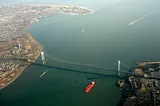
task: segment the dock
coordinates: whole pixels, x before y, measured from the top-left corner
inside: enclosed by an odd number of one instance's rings
[[[158,62],[136,62],[137,65],[141,67],[148,65],[160,64],[160,61],[156,61]]]

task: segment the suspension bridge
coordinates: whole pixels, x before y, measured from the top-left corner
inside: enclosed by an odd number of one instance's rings
[[[120,61],[117,61],[117,69],[111,68],[106,67],[98,65],[87,64],[83,63],[73,62],[65,60],[53,58],[49,58],[52,60],[47,60],[47,57],[44,57],[44,53],[41,53],[41,57],[43,58],[39,59],[36,59],[32,58],[22,57],[16,56],[18,57],[13,57],[2,59],[0,59],[1,60],[19,60],[27,62],[32,64],[44,66],[50,67],[54,67],[46,64],[49,62],[58,63],[62,64],[66,64],[70,65],[79,66],[88,67],[94,69],[99,69],[109,71],[114,72],[118,75],[116,76],[121,76],[121,74],[130,74],[134,75],[132,73],[128,71],[130,68],[129,66]],[[148,77],[150,76],[145,77],[147,76],[137,76],[140,77],[146,78],[159,79],[160,81],[160,77],[156,77],[152,76]],[[38,61],[42,61],[42,64],[33,63],[28,61],[29,59]],[[121,66],[123,66],[127,68],[127,70],[123,70],[122,71]],[[61,69],[63,69],[62,67]],[[134,76],[136,76],[135,74]]]
[[[49,62],[53,63],[51,62],[55,63],[66,64],[70,65],[79,66],[86,67],[94,69],[99,69],[113,72],[118,73],[119,77],[120,75],[120,73],[129,74],[130,72],[123,70],[120,69],[120,66],[123,65],[124,67],[127,66],[126,68],[130,69],[129,68],[129,66],[122,64],[122,61],[120,64],[120,61],[118,61],[118,67],[117,69],[105,67],[104,66],[96,65],[82,63],[67,61],[68,60],[56,59],[57,58],[51,59],[50,57],[46,58],[48,57],[43,57],[44,56],[42,52],[41,58],[42,57],[43,58],[39,59],[32,58],[22,57],[18,57],[20,56],[15,57],[11,57],[3,59],[0,59],[0,60],[4,61],[2,60],[19,60],[27,62],[33,64],[37,64],[35,63],[29,62],[29,60],[34,60],[39,61],[41,62],[42,60],[41,66],[45,66],[47,65],[48,67],[47,63]],[[49,58],[50,60],[47,59]]]

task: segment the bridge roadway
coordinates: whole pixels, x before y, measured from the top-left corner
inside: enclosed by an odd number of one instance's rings
[[[117,69],[109,68],[101,66],[94,65],[81,63],[67,61],[59,60],[55,60],[51,59],[53,60],[47,60],[47,62],[52,62],[65,64],[72,65],[82,66],[96,69],[100,69],[110,71],[118,73],[116,72],[118,72]],[[28,59],[30,59],[38,61],[43,61],[40,59],[28,58],[24,57],[20,57],[16,56],[18,57],[13,57],[1,59],[0,60],[19,60],[23,61],[28,62]],[[123,70],[120,70],[121,73],[125,73],[126,74],[131,73]],[[32,64],[34,64],[33,62]],[[42,65],[44,65],[43,63]]]
[[[96,69],[100,69],[113,72],[118,73],[118,70],[117,69],[109,68],[101,66],[94,65],[81,63],[67,61],[57,60],[47,60],[47,62],[52,62],[65,64],[72,65],[82,66]],[[9,57],[11,58],[0,59],[1,60],[19,60],[23,61],[28,62],[28,59],[32,59],[38,61],[43,61],[40,59],[29,58],[23,57]],[[120,70],[120,73],[127,74],[132,74],[133,76],[142,77],[140,78],[154,79],[160,80],[160,77],[152,76],[145,77],[143,76],[139,76],[135,75],[130,72],[122,70]],[[41,64],[41,65],[46,66],[45,64]],[[34,64],[36,63],[31,63]]]
[[[48,60],[45,62],[53,62],[58,63],[71,65],[82,66],[96,69],[100,69],[109,71],[116,72],[117,74],[118,70],[117,69],[109,68],[101,66],[94,65],[81,63],[74,62],[62,60],[51,59],[53,60]],[[120,72],[125,74],[129,74],[131,72],[123,71],[125,70],[120,70]],[[41,59],[37,59],[35,60],[42,61]],[[30,57],[30,59],[31,59],[31,58]]]

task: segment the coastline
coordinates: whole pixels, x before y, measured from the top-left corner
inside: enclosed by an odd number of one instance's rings
[[[94,13],[96,11],[90,10],[93,11],[86,14],[82,14],[70,13],[60,12],[61,14],[65,14],[74,16],[83,15],[89,15]]]
[[[38,21],[31,21],[30,19],[30,23],[27,25],[26,26],[25,31],[24,29],[25,36],[21,37],[18,37],[12,40],[17,41],[18,39],[23,42],[23,40],[28,40],[35,45],[36,49],[32,49],[35,47],[33,46],[31,46],[32,53],[28,55],[23,55],[22,57],[26,57],[27,56],[28,58],[29,59],[26,58],[25,58],[28,62],[23,61],[19,60],[21,64],[22,62],[23,66],[19,66],[18,68],[15,68],[15,70],[7,75],[4,79],[1,80],[0,85],[0,90],[6,87],[18,78],[25,69],[30,65],[36,61],[36,60],[40,55],[41,51],[43,51],[43,47],[39,42],[35,40],[31,34],[27,31],[32,25],[33,24]],[[86,13],[81,14],[79,13],[70,13],[60,12],[52,14],[49,14],[52,16],[56,14],[61,14],[76,15],[85,15],[92,14],[94,11],[90,9],[89,9],[86,7],[78,7],[80,8],[88,10],[88,12]],[[30,60],[29,56],[30,57],[35,59],[31,60],[31,62],[28,60]],[[8,41],[4,42],[8,44],[10,42]],[[67,6],[70,7],[76,7],[74,6]],[[39,20],[39,21],[43,18],[41,18],[37,20]],[[58,6],[60,5],[55,5]]]
[[[24,72],[26,68],[30,65],[31,65],[31,63],[27,63],[29,64],[26,64],[26,66],[21,67],[15,70],[15,71],[19,70],[20,71],[16,73],[18,74],[9,82],[4,86],[2,87],[0,87],[0,91],[1,90],[9,85],[17,79],[22,73],[23,72]],[[35,40],[31,34],[27,31],[29,27],[32,27],[30,26],[34,23],[30,23],[29,26],[28,24],[25,32],[27,37],[28,35],[29,38],[33,38],[31,39],[36,43],[38,44],[36,45],[40,47],[39,53],[35,56],[32,58],[35,58],[34,63],[39,56],[40,56],[40,52],[43,50],[43,46],[37,41]]]
[[[6,85],[2,87],[0,87],[0,91],[1,90],[9,85],[17,79],[21,74],[28,66],[27,64],[26,66],[22,68],[20,72],[19,71],[18,75],[15,76],[17,77],[15,77]]]
[[[87,15],[92,14],[96,11],[90,9],[86,7],[78,7],[84,9],[91,11],[91,12],[83,14],[74,13],[70,13],[60,12],[58,12],[62,14],[73,15]],[[73,7],[75,6],[70,6]],[[63,5],[62,4],[62,6],[63,6]]]

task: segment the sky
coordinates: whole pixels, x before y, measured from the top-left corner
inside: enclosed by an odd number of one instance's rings
[[[45,4],[49,4],[47,3],[51,4],[49,3],[53,4],[57,4],[64,3],[65,4],[66,3],[70,3],[71,1],[74,2],[73,0],[0,0],[1,3],[32,3]]]
[[[76,5],[88,5],[86,4],[94,5],[98,4],[102,5],[107,4],[119,3],[122,2],[127,4],[128,3],[134,3],[134,4],[138,3],[143,4],[145,5],[153,3],[158,5],[160,4],[160,0],[0,0],[1,5],[3,3],[12,3],[10,4],[14,3],[18,4],[19,3],[27,3],[34,4],[32,3],[41,4],[68,4],[73,5],[71,4]],[[138,6],[140,4],[137,4],[137,5]]]
[[[0,4],[47,4],[62,5],[71,5],[78,6],[82,6],[95,9],[96,11],[96,8],[100,8],[106,6],[111,5],[115,3],[118,3],[124,0],[0,0]]]
[[[95,10],[102,8],[110,7],[114,5],[115,7],[122,4],[122,5],[127,6],[135,7],[142,6],[144,8],[148,8],[148,6],[159,7],[160,7],[159,4],[160,4],[160,0],[0,0],[0,4],[46,4],[63,5],[70,5],[79,6],[83,6],[94,9]]]

